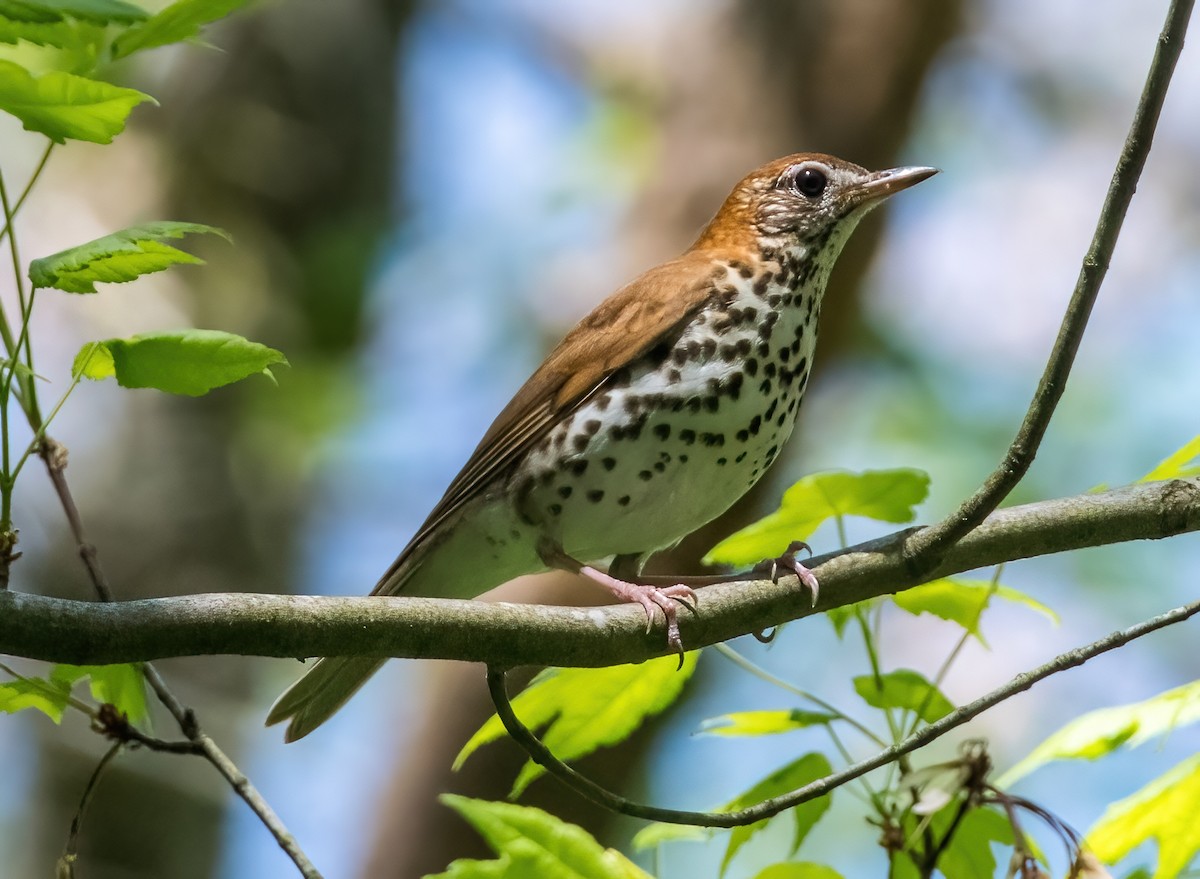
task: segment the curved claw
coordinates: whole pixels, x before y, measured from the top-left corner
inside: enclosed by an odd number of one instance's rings
[[[777,558],[764,560],[754,567],[754,572],[768,573],[772,582],[777,583],[782,570],[797,576],[802,586],[811,593],[812,605],[816,605],[819,594],[819,582],[813,573],[805,566],[797,560],[796,554],[802,550],[812,555],[812,549],[806,542],[797,540],[790,543],[786,551]]]
[[[580,574],[604,586],[621,600],[639,603],[647,615],[647,634],[652,633],[656,607],[663,613],[667,626],[667,644],[679,657],[679,668],[683,663],[684,652],[677,616],[678,607],[682,605],[690,610],[693,614],[697,613],[698,596],[694,589],[684,584],[661,587],[626,582],[589,566],[582,566],[579,570]]]
[[[773,642],[778,632],[778,627],[773,627],[772,629],[753,632],[751,633],[755,639],[764,644],[769,644]]]

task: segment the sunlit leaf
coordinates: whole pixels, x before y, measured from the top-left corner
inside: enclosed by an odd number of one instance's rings
[[[1097,759],[1123,746],[1136,747],[1177,727],[1197,722],[1200,718],[1200,679],[1141,702],[1101,709],[1087,713],[1071,721],[1042,742],[1028,755],[1005,773],[995,784],[1003,789],[1048,762],[1061,759]]]
[[[1111,864],[1118,862],[1145,841],[1156,840],[1158,847],[1158,862],[1153,875],[1154,879],[1173,879],[1185,869],[1200,849],[1200,775],[1200,753],[1178,765],[1134,794],[1109,806],[1087,835],[1087,844],[1102,861]]]
[[[500,802],[491,802],[443,793],[439,801],[455,810],[475,828],[499,857],[493,861],[459,860],[452,863],[447,871],[425,879],[585,879],[653,879],[617,851],[604,848],[582,828],[565,822],[539,809]]]
[[[113,42],[113,58],[120,58],[139,51],[192,39],[198,36],[204,26],[225,17],[234,11],[248,4],[251,0],[177,0],[142,23],[129,28]]]
[[[938,867],[946,879],[977,879],[996,875],[996,859],[992,849],[992,843],[1011,845],[1014,839],[1011,823],[1003,813],[989,808],[972,808],[963,817],[949,844],[938,860]],[[939,813],[931,824],[938,839],[946,833],[959,805],[955,803]]]
[[[625,739],[648,717],[660,712],[674,702],[695,669],[699,650],[686,654],[682,668],[677,670],[678,657],[666,656],[638,664],[599,668],[549,669],[537,676],[526,689],[511,701],[516,715],[530,728],[546,727],[541,739],[560,760],[569,761]],[[479,747],[507,735],[498,716],[492,716],[461,750],[454,763],[455,770]],[[517,796],[534,780],[544,774],[544,768],[528,760],[514,783],[512,795]]]
[[[632,839],[631,844],[634,851],[643,851],[668,842],[683,841],[703,841],[709,839],[712,834],[712,829],[683,824],[671,824],[659,822],[654,822],[641,829]]]
[[[70,691],[69,685],[37,678],[22,678],[0,683],[0,712],[13,713],[26,709],[34,709],[42,712],[57,724],[60,723],[67,704]]]
[[[1139,480],[1141,483],[1189,477],[1200,475],[1200,435],[1193,438],[1182,447],[1159,463],[1156,467]]]
[[[792,862],[771,865],[758,873],[753,879],[842,879],[842,875],[832,868],[822,864],[803,862]]]
[[[927,613],[958,624],[981,642],[985,643],[979,628],[980,617],[989,600],[989,595],[1028,607],[1058,623],[1058,615],[1038,601],[1012,588],[999,585],[992,594],[990,582],[982,580],[971,580],[960,578],[942,578],[895,594],[892,598],[896,605],[907,612],[915,615]]]
[[[140,663],[92,666],[56,665],[50,675],[51,681],[69,687],[85,677],[89,680],[90,692],[97,702],[111,704],[131,721],[136,723],[147,719],[148,715],[145,691],[145,682]]]
[[[926,473],[913,469],[856,472],[832,471],[804,477],[785,492],[779,510],[727,538],[711,550],[704,560],[708,564],[720,563],[736,565],[753,564],[782,553],[792,541],[805,540],[826,520],[839,516],[859,516],[892,523],[905,523],[914,519],[916,506],[923,502],[928,492],[929,478]]]
[[[154,99],[138,91],[59,71],[51,71],[36,77],[20,65],[0,59],[0,109],[19,118],[25,129],[42,133],[59,144],[71,139],[107,144],[124,129],[128,115],[137,104]]]
[[[95,380],[114,377],[123,388],[152,388],[172,393],[193,396],[203,395],[216,388],[259,374],[270,376],[270,366],[288,364],[281,352],[237,335],[218,331],[193,329],[142,334],[126,339],[112,339],[89,343],[82,348],[74,361],[73,374]]]
[[[856,691],[868,704],[876,708],[909,710],[917,713],[922,720],[931,723],[950,713],[955,707],[934,685],[918,672],[905,668],[881,674],[879,681],[871,674],[853,677],[853,684]]]
[[[163,270],[176,264],[199,264],[204,262],[193,255],[161,242],[167,239],[178,239],[190,234],[214,234],[229,240],[229,235],[224,230],[201,224],[170,221],[159,221],[131,227],[31,262],[29,276],[34,286],[57,289],[74,293],[96,293],[95,284],[129,282],[145,274]]]
[[[824,725],[838,718],[835,714],[826,712],[792,709],[788,710],[765,710],[730,713],[706,720],[699,726],[702,733],[720,736],[759,736],[783,733],[818,725]]]
[[[721,811],[738,811],[789,792],[826,776],[833,771],[825,755],[813,752],[805,755],[774,772],[722,807]],[[790,816],[794,826],[791,853],[795,853],[809,832],[831,805],[831,795],[828,794],[799,805],[776,817]],[[773,819],[764,819],[749,825],[736,827],[731,830],[729,842],[720,867],[723,875],[737,851]]]

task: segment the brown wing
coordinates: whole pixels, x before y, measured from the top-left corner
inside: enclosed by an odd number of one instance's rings
[[[411,541],[375,587],[374,593],[390,594],[397,586],[390,582],[411,552],[453,513],[504,474],[522,454],[542,439],[559,420],[582,404],[618,370],[631,363],[688,321],[713,293],[714,262],[712,253],[690,253],[650,270],[612,295],[575,326],[497,417],[469,459]]]

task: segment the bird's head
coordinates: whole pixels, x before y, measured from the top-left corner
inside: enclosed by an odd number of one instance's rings
[[[874,172],[830,155],[815,153],[801,153],[778,159],[755,170],[737,184],[718,213],[701,234],[696,246],[730,246],[777,250],[798,247],[820,251],[832,243],[837,249],[865,214],[893,194],[916,184],[937,173],[937,169],[926,167],[903,167]]]

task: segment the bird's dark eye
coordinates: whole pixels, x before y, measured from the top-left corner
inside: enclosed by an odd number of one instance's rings
[[[827,177],[822,171],[814,167],[802,167],[796,171],[793,180],[793,185],[799,193],[809,198],[815,198],[821,195],[827,186]]]

